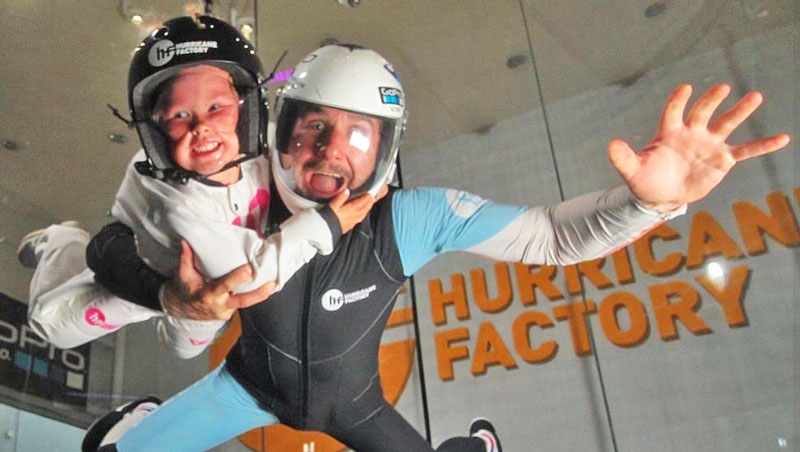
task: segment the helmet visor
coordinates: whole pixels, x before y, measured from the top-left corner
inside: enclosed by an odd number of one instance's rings
[[[177,166],[192,174],[207,176],[222,170],[245,158],[253,157],[260,154],[260,115],[261,101],[255,81],[248,73],[235,65],[218,62],[191,63],[163,70],[142,81],[134,90],[133,105],[138,129],[148,156],[156,168],[163,169]],[[178,155],[197,157],[180,162]],[[193,134],[200,139],[191,140]],[[191,152],[184,149],[191,147]]]
[[[214,130],[223,133],[236,133],[239,117],[239,111],[242,103],[230,77],[224,78],[218,73],[213,83],[208,83],[208,76],[204,79],[199,79],[197,83],[191,81],[195,77],[178,75],[164,82],[156,90],[156,100],[153,105],[153,110],[150,116],[162,132],[166,134],[172,142],[177,142],[199,124],[206,124]],[[189,83],[179,82],[187,79]],[[204,83],[200,87],[198,83]]]
[[[354,197],[380,187],[385,183],[388,173],[393,171],[398,139],[398,120],[286,98],[279,100],[275,145],[278,151],[279,171],[276,176],[281,178],[284,185],[303,198],[316,202],[325,202],[348,188]]]

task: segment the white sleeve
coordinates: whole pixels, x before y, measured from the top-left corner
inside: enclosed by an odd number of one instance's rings
[[[328,254],[332,251],[334,238],[328,223],[317,210],[308,210],[297,213],[281,225],[281,231],[263,239],[251,229],[218,222],[208,221],[198,217],[187,206],[176,206],[168,211],[167,220],[175,235],[186,239],[193,250],[201,271],[209,277],[216,278],[223,276],[239,266],[250,262],[254,269],[253,280],[238,287],[235,292],[245,292],[253,290],[266,282],[273,281],[277,283],[276,291],[281,289],[297,270],[312,259],[317,253]]]
[[[296,271],[320,252],[328,255],[333,249],[333,229],[317,210],[306,210],[294,215],[281,225],[281,231],[262,239],[251,229],[217,222],[203,221],[184,206],[175,206],[168,210],[167,221],[176,235],[185,238],[193,248],[198,265],[203,273],[212,278],[221,277],[243,264],[252,263],[254,270],[253,280],[239,286],[235,291],[240,293],[256,289],[265,282],[274,281],[278,284],[275,290],[280,290]],[[182,358],[191,358],[201,353],[213,340],[219,330],[225,325],[225,321],[198,321],[167,316],[159,321],[159,337],[168,348]]]
[[[205,196],[205,192],[184,187],[180,190],[174,186],[155,179],[138,175],[131,162],[111,213],[134,229],[141,256],[153,269],[171,275],[178,266],[179,238],[185,238],[192,248],[200,271],[210,278],[222,277],[239,266],[249,263],[254,267],[253,280],[238,287],[237,292],[252,291],[267,281],[276,281],[278,291],[298,269],[318,253],[329,254],[340,234],[336,217],[313,210],[303,211],[293,216],[282,225],[281,232],[262,239],[256,231],[229,223],[224,213],[219,211],[220,206]],[[190,357],[199,354],[225,322],[188,320],[167,317],[159,322],[159,336],[166,346],[182,357]],[[268,180],[249,180],[266,186]],[[258,173],[250,172],[247,177],[256,178]]]
[[[323,215],[317,210],[308,210],[297,213],[281,225],[281,232],[262,238],[255,230],[231,224],[205,191],[180,190],[170,184],[148,177],[139,176],[131,163],[115,200],[112,213],[135,230],[141,256],[152,268],[163,273],[172,274],[178,266],[179,238],[185,238],[193,250],[200,270],[208,277],[215,278],[223,276],[239,266],[249,263],[254,267],[254,280],[238,287],[237,292],[250,291],[269,281],[278,283],[276,290],[280,290],[297,269],[309,261],[318,253],[329,254],[340,234],[338,220],[332,215]],[[268,178],[268,172],[249,171],[244,177],[255,178]],[[262,187],[267,181],[258,181]]]
[[[159,318],[157,328],[158,336],[162,343],[173,353],[182,359],[188,359],[196,357],[211,344],[216,337],[218,332],[228,323],[222,320],[214,320],[202,321],[172,317],[168,315]]]
[[[631,242],[664,220],[685,212],[685,206],[669,216],[644,208],[624,185],[604,191],[587,194],[552,206],[541,206],[533,208],[498,204],[466,192],[440,188],[418,188],[394,192],[392,199],[392,216],[396,241],[403,265],[404,274],[409,276],[439,254],[450,251],[461,250],[494,259],[539,264],[564,265],[604,256]]]

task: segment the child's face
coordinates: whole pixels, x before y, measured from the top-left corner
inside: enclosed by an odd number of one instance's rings
[[[175,163],[182,168],[203,175],[215,173],[239,156],[239,141],[236,131],[239,115],[239,99],[228,72],[213,66],[202,65],[188,68],[180,72],[167,89],[160,93],[156,103],[155,114],[156,121],[169,138],[171,154]],[[210,179],[225,183],[234,182],[238,177],[238,170],[214,174]]]

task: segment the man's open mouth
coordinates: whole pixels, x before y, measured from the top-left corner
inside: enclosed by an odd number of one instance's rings
[[[333,195],[339,192],[345,183],[345,179],[338,174],[322,172],[313,172],[309,181],[310,188],[318,195]]]

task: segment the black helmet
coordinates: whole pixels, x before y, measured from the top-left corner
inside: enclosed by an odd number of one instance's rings
[[[266,127],[268,119],[268,92],[265,75],[260,61],[252,44],[231,25],[210,16],[182,17],[169,20],[143,40],[136,50],[131,62],[128,81],[129,108],[148,159],[146,163],[136,166],[140,172],[161,179],[185,180],[189,177],[205,179],[196,173],[182,169],[175,164],[168,149],[167,137],[152,119],[156,89],[164,82],[172,78],[185,68],[202,64],[219,67],[230,74],[241,101],[237,131],[240,147],[240,158],[226,165],[223,170],[264,153],[266,149]]]

